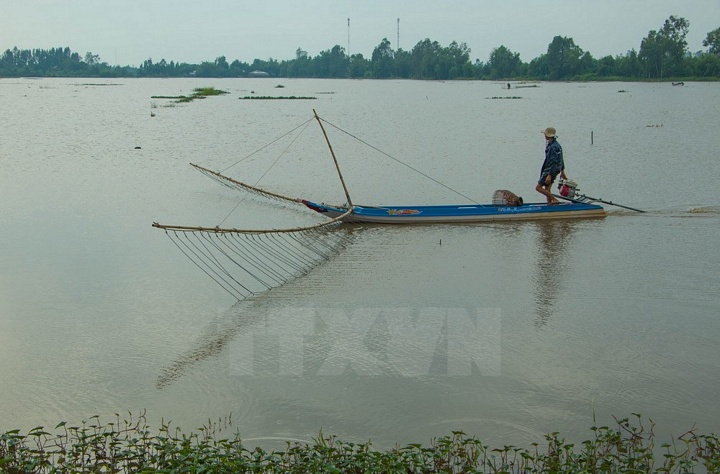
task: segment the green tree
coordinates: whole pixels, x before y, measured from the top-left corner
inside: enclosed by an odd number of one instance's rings
[[[412,56],[410,52],[400,49],[395,52],[394,63],[395,76],[399,78],[411,78],[413,73],[412,64]]]
[[[598,76],[603,77],[609,77],[618,75],[616,67],[617,61],[615,57],[609,56],[605,56],[596,61],[596,72]]]
[[[489,60],[487,64],[488,71],[487,73],[491,79],[503,79],[516,77],[522,75],[523,64],[518,53],[514,53],[502,44],[501,46],[492,50]]]
[[[720,77],[720,55],[707,53],[699,56],[692,61],[692,75],[702,77]]]
[[[530,61],[527,68],[529,77],[537,79],[549,79],[549,71],[548,54],[543,54],[538,57]]]
[[[583,50],[575,44],[572,38],[555,36],[548,47],[546,58],[548,79],[555,80],[568,78],[581,73],[581,64],[580,60],[583,55]]]
[[[370,62],[364,58],[362,54],[358,53],[352,55],[350,59],[349,73],[349,77],[354,78],[361,78],[370,75]]]
[[[240,61],[236,59],[230,65],[230,73],[231,77],[237,77],[246,76],[248,72],[249,67],[247,64]]]
[[[469,59],[471,50],[467,47],[466,43],[458,43],[454,41],[447,47],[442,50],[443,56],[447,69],[443,73],[445,79],[453,79],[472,76],[472,66]]]
[[[393,74],[393,64],[394,54],[389,41],[387,38],[383,38],[380,44],[374,48],[371,59],[372,69],[374,77],[379,78],[390,78]]]
[[[306,51],[300,47],[297,47],[295,55],[295,59],[287,62],[286,67],[286,75],[289,77],[312,77],[312,62]]]
[[[590,53],[586,51],[580,57],[577,66],[576,75],[581,76],[587,76],[594,75],[597,69],[597,61]]]
[[[315,75],[318,77],[333,78],[338,78],[347,77],[349,66],[349,60],[345,53],[345,49],[338,45],[335,45],[332,49],[321,52],[313,61]]]
[[[640,77],[642,73],[638,52],[632,49],[625,55],[620,55],[616,57],[616,70],[618,75],[624,77]]]
[[[646,77],[659,78],[682,74],[683,62],[687,48],[686,36],[689,28],[689,22],[681,17],[670,16],[659,31],[651,30],[641,44],[639,57],[645,69]]]
[[[100,59],[99,55],[94,54],[90,52],[86,52],[84,60],[85,63],[89,65],[93,65],[98,64],[100,63]]]
[[[279,72],[280,68],[278,61],[271,58],[270,57],[267,61],[258,59],[255,59],[249,68],[251,72],[252,71],[258,70],[266,72],[271,76],[276,77],[280,76]]]
[[[432,41],[426,38],[415,45],[411,52],[412,67],[413,73],[413,77],[417,79],[431,79],[435,78],[435,67],[439,60],[441,47],[437,41]]]
[[[708,33],[702,44],[704,46],[709,48],[708,52],[716,55],[720,55],[720,28],[718,28]]]
[[[199,77],[217,77],[218,73],[217,67],[214,62],[204,61],[199,64],[195,70],[195,74]]]
[[[217,72],[220,76],[225,76],[229,75],[229,71],[230,67],[225,56],[219,56],[215,61],[214,65]]]

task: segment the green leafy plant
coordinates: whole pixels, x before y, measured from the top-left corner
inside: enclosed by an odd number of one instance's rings
[[[185,433],[163,421],[157,429],[151,431],[143,411],[139,416],[115,417],[112,422],[102,423],[97,415],[75,426],[60,422],[52,433],[39,426],[25,433],[13,429],[0,434],[0,473],[151,472],[338,473],[574,473],[578,472],[669,473],[693,472],[696,468],[709,472],[720,472],[720,441],[716,435],[698,434],[691,430],[659,447],[655,446],[654,422],[644,422],[640,415],[615,420],[615,426],[593,426],[591,438],[578,445],[567,442],[557,431],[544,436],[544,442],[533,443],[529,449],[513,446],[491,448],[476,438],[459,431],[431,440],[429,445],[411,444],[386,450],[375,450],[370,443],[351,443],[321,432],[309,443],[288,442],[285,451],[267,451],[259,447],[247,448],[237,432],[228,438],[219,436],[232,425],[231,417],[209,422],[195,432]]]

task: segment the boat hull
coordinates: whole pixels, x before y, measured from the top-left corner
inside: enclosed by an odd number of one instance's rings
[[[466,223],[481,222],[559,219],[598,218],[605,217],[606,213],[603,207],[595,204],[577,203],[572,202],[555,205],[548,205],[544,203],[534,203],[517,206],[501,206],[484,204],[468,205],[410,206],[354,206],[354,211],[342,220],[346,222],[356,222],[386,224]],[[335,218],[346,212],[347,208],[308,201],[302,201],[307,207],[330,218]]]

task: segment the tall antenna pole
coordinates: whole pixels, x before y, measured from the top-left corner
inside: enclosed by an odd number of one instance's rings
[[[397,18],[397,39],[396,50],[398,50],[400,49],[399,45],[400,35],[400,18]]]
[[[347,54],[349,58],[350,56],[350,18],[347,18],[348,33],[347,48]]]

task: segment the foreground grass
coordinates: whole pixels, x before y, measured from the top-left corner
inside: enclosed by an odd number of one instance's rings
[[[291,443],[282,451],[269,451],[245,446],[237,434],[229,438],[220,438],[219,433],[230,425],[231,420],[219,420],[191,433],[185,433],[164,423],[152,432],[143,413],[137,417],[121,418],[118,414],[113,422],[101,423],[97,416],[76,426],[59,423],[52,434],[40,426],[24,434],[14,430],[0,434],[0,471],[10,473],[123,472],[179,472],[304,473],[311,472],[334,473],[361,473],[372,472],[395,473],[476,473],[679,472],[720,472],[720,441],[716,435],[700,435],[690,431],[674,439],[672,444],[656,446],[652,421],[647,428],[638,414],[631,419],[617,419],[615,427],[591,427],[592,437],[577,446],[566,442],[559,433],[547,434],[543,442],[526,449],[510,446],[492,448],[460,431],[432,440],[428,446],[414,444],[383,451],[373,449],[371,443],[350,443],[322,433],[311,444]]]

